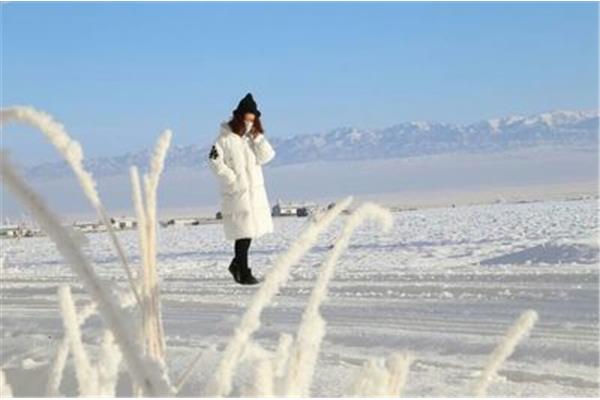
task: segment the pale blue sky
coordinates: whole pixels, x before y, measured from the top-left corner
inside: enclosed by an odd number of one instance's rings
[[[430,120],[467,122],[513,113],[527,114],[556,109],[594,109],[598,102],[598,3],[442,3],[338,2],[316,3],[269,2],[189,3],[10,3],[2,4],[2,105],[29,104],[54,114],[83,145],[87,156],[115,155],[151,146],[162,129],[168,127],[174,130],[174,145],[203,144],[215,137],[219,121],[228,117],[240,98],[252,91],[263,114],[266,133],[275,136],[316,132],[349,125],[371,129],[409,120]],[[47,144],[30,130],[10,126],[3,136],[3,147],[10,149],[25,165],[58,158]]]

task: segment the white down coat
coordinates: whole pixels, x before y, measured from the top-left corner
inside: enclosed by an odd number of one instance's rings
[[[262,166],[270,161],[275,155],[274,149],[264,134],[258,134],[254,140],[250,134],[240,136],[232,131],[226,121],[221,121],[219,134],[213,145],[217,153],[217,158],[208,157],[208,162],[219,183],[221,198],[221,211],[225,237],[228,241],[240,238],[256,238],[273,231],[273,223],[271,215],[271,210],[265,187]]]

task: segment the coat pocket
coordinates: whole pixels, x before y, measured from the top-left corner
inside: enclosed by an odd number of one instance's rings
[[[248,190],[240,190],[232,192],[224,193],[222,197],[222,213],[227,214],[249,212],[251,207],[250,200],[250,195]]]
[[[232,195],[237,194],[248,191],[248,184],[245,179],[236,174],[233,175],[235,176],[234,180],[228,183],[223,186],[223,194]]]

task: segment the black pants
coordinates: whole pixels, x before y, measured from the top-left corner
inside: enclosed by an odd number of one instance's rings
[[[236,240],[235,239],[234,247],[235,255],[234,260],[240,264],[242,272],[248,270],[248,250],[251,242],[251,238],[241,238]]]

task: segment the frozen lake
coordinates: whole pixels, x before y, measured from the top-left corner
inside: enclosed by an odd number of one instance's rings
[[[599,396],[599,319],[598,200],[576,200],[512,204],[496,204],[395,212],[393,230],[383,234],[374,222],[358,228],[336,268],[327,299],[321,309],[327,324],[311,392],[313,396],[348,396],[354,377],[362,363],[371,357],[386,357],[395,351],[409,350],[414,356],[404,394],[408,396],[464,396],[493,349],[516,318],[528,308],[537,311],[540,320],[503,365],[489,389],[489,396]],[[204,351],[201,361],[179,395],[199,397],[256,287],[235,285],[226,267],[233,256],[233,242],[224,241],[221,224],[159,228],[158,232],[158,254],[163,320],[167,338],[169,370],[177,377],[199,351]],[[1,280],[2,322],[2,365],[15,396],[43,396],[48,368],[63,334],[57,294],[58,284],[71,283],[78,307],[90,298],[47,237],[2,241],[6,253]],[[264,348],[275,349],[279,335],[284,332],[294,335],[318,270],[347,217],[342,214],[323,235],[318,244],[292,268],[289,282],[261,316],[261,326],[254,337]],[[275,233],[253,240],[249,252],[249,265],[260,278],[279,254],[286,251],[308,221],[305,217],[274,218]],[[85,248],[101,276],[126,289],[126,279],[106,234],[88,234],[89,245]],[[101,341],[101,319],[96,314],[82,326],[84,343],[92,350]],[[139,268],[137,231],[118,232],[133,266]],[[75,395],[77,387],[70,357],[61,390],[66,395]],[[250,363],[242,362],[235,375],[233,395],[239,395],[240,386],[249,380]],[[118,395],[130,395],[129,377],[123,372],[120,379]]]

